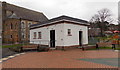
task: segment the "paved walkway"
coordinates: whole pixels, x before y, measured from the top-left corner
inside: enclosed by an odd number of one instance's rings
[[[0,50],[0,51],[2,54],[2,58],[7,57],[11,55],[17,54],[17,52],[12,51],[8,48],[2,48],[2,50]]]
[[[25,54],[15,57],[4,62],[3,62],[2,66],[4,67],[2,68],[118,68],[115,66],[99,63],[89,61],[81,60],[84,59],[98,59],[102,58],[102,59],[106,58],[104,59],[109,58],[116,58],[114,59],[118,58],[118,52],[116,52],[112,50],[98,50],[82,51],[79,49],[72,49],[74,50],[70,50],[64,51],[58,50],[46,52],[28,52]]]

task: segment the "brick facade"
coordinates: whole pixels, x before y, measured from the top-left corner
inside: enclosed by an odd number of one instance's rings
[[[28,42],[29,40],[29,28],[31,24],[37,24],[41,22],[49,20],[47,18],[43,13],[31,10],[21,7],[11,4],[5,2],[1,2],[2,8],[2,23],[3,27],[2,28],[2,42],[5,43],[15,43]],[[24,23],[23,25],[21,24]],[[24,34],[24,38],[23,36]]]
[[[24,43],[29,42],[29,28],[31,24],[36,24],[39,22],[30,21],[26,20],[14,19],[7,19],[3,25],[4,29],[3,36],[3,41],[6,43],[13,43],[26,42]]]
[[[20,26],[19,28],[20,24],[20,20],[16,19],[7,19],[3,25],[4,29],[3,36],[3,41],[7,43],[13,43],[20,42]]]
[[[38,22],[31,21],[27,20],[21,20],[21,41],[25,43],[28,42],[29,42],[30,35],[29,28],[30,30],[30,25],[34,24],[38,24]]]

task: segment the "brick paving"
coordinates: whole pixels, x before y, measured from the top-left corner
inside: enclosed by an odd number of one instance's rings
[[[3,68],[118,68],[116,67],[103,64],[96,63],[85,61],[79,60],[77,59],[90,58],[118,58],[118,52],[116,52],[112,50],[95,50],[83,51],[79,49],[72,49],[74,50],[69,50],[65,51],[57,50],[46,52],[27,52],[27,53],[13,58],[6,61],[2,63]]]

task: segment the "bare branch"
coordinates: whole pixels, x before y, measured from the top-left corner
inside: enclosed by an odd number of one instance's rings
[[[101,28],[100,29],[101,33],[100,31],[101,36],[104,36],[104,31],[108,29],[107,26],[110,24],[108,23],[112,23],[114,21],[111,17],[112,14],[111,13],[109,9],[106,8],[99,10],[98,13],[93,16],[90,21],[93,23],[96,23],[91,25],[93,27]]]
[[[106,8],[102,9],[99,11],[98,12],[99,17],[101,22],[107,21],[107,19],[109,19],[111,15],[110,10]]]

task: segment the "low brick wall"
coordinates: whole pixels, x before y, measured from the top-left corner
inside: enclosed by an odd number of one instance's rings
[[[88,46],[83,46],[84,48],[84,50],[87,50],[92,49],[97,47],[94,45],[86,45]]]
[[[63,50],[72,49],[79,47],[79,45],[74,45],[72,46],[56,46],[56,49],[58,50],[62,50],[65,49]]]
[[[112,43],[110,42],[105,43],[107,42],[101,42],[97,44],[99,45],[97,46],[102,47],[112,47]]]
[[[26,45],[22,46],[22,48],[37,48],[39,46],[37,45]]]
[[[49,45],[40,44],[39,46],[42,46],[49,47]]]

